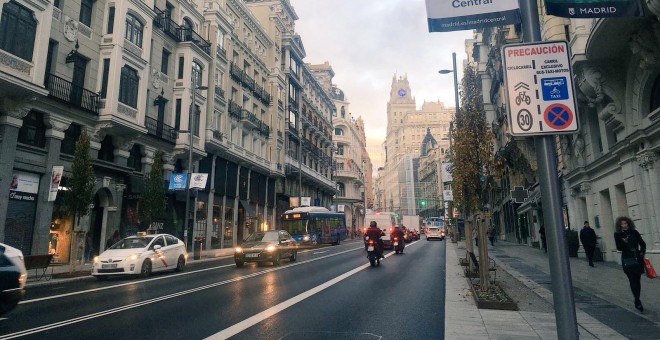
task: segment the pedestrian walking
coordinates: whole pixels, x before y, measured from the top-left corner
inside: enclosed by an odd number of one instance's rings
[[[590,226],[588,221],[584,221],[584,225],[580,233],[580,239],[585,250],[586,255],[589,263],[589,266],[594,267],[593,260],[595,250],[597,243],[597,237],[595,231]]]
[[[642,313],[644,309],[640,299],[641,289],[641,276],[644,271],[644,258],[646,245],[639,232],[635,229],[635,225],[629,217],[622,216],[617,218],[615,223],[616,229],[614,236],[617,249],[622,252],[621,257],[622,267],[624,272],[628,278],[631,290],[634,297],[634,307]]]
[[[546,239],[545,228],[542,224],[539,230],[539,233],[541,240],[543,250],[547,253],[547,246]]]
[[[488,237],[492,247],[493,245],[494,247],[494,242],[496,234],[495,228],[491,227],[490,226],[488,233]]]
[[[89,262],[92,256],[94,250],[92,237],[90,233],[87,233],[85,240],[84,262],[87,263]]]

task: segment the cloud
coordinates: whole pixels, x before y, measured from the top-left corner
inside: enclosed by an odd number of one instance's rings
[[[419,108],[424,101],[441,100],[449,106],[454,106],[454,88],[452,75],[438,75],[437,70],[452,68],[451,52],[457,52],[458,68],[462,69],[462,61],[465,57],[465,39],[473,38],[470,31],[446,33],[428,33],[425,0],[289,0],[300,18],[296,23],[296,31],[301,35],[307,54],[304,62],[315,64],[329,61],[336,73],[333,83],[343,90],[351,104],[350,111],[354,117],[360,116],[364,119],[369,153],[376,166],[383,164],[374,162],[381,157],[371,153],[380,151],[387,125],[386,112],[393,74],[407,75]]]

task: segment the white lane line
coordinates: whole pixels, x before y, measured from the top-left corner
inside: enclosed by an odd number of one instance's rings
[[[174,278],[181,276],[189,275],[202,272],[235,266],[235,264],[225,265],[219,266],[203,269],[174,274],[162,277],[157,277],[138,281],[119,284],[97,288],[85,290],[39,298],[32,299],[20,301],[19,304],[25,304],[49,300],[61,298],[71,296],[90,293],[95,292],[123,287],[132,285],[136,285],[145,283],[153,281],[169,279]],[[344,253],[345,252],[341,252],[336,255]],[[354,248],[349,251],[355,250]]]
[[[367,263],[341,275],[327,282],[289,299],[263,311],[230,327],[210,336],[207,338],[212,340],[227,339],[262,321],[324,290],[367,268],[371,265]],[[390,253],[384,256],[386,258],[391,256],[395,253]]]
[[[328,252],[327,250],[325,251],[321,251],[312,253],[315,254],[313,255],[320,254]]]
[[[263,275],[272,272],[285,269],[291,267],[301,265],[319,260],[336,256],[353,251],[363,249],[363,247],[343,251],[338,253],[327,255],[304,261],[292,263],[288,265],[269,269],[211,284],[198,287],[175,293],[162,296],[131,304],[74,318],[67,320],[53,323],[13,333],[0,336],[0,340],[5,339],[10,339],[38,333],[52,329],[62,327],[89,320],[140,307],[182,296],[244,280],[250,278]]]

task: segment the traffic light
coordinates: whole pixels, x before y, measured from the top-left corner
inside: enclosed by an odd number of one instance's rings
[[[426,206],[426,201],[427,200],[423,199],[421,200],[420,201],[420,207],[425,208]]]

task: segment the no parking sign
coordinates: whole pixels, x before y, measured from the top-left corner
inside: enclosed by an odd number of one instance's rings
[[[505,45],[502,51],[505,71],[505,76],[509,113],[509,124],[512,136],[521,136],[574,133],[579,130],[574,88],[568,45],[565,41]]]

